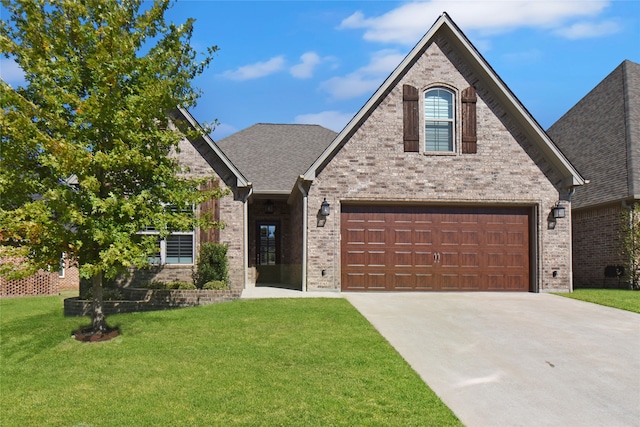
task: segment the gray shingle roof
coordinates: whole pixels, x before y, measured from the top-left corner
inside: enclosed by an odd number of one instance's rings
[[[297,178],[306,171],[334,139],[337,133],[318,125],[272,124],[256,124],[216,142],[218,146],[252,184],[256,194],[280,193],[289,193],[295,184]]]

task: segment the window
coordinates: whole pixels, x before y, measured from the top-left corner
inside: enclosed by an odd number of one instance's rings
[[[157,252],[149,257],[149,263],[157,265],[190,264],[194,264],[194,230],[188,230],[190,231],[172,232],[163,240],[158,236],[157,243]],[[152,227],[148,227],[143,231],[138,234],[150,235],[160,235],[158,231]],[[177,211],[176,207],[171,207],[170,210]],[[193,208],[188,211],[194,212]],[[187,210],[182,210],[182,212],[187,212]]]
[[[440,152],[454,152],[454,95],[451,91],[441,88],[435,88],[426,91],[424,97],[425,135],[425,151]]]

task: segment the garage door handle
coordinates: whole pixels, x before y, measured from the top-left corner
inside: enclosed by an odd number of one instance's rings
[[[439,263],[441,258],[441,257],[440,253],[435,252],[434,255],[434,263]]]

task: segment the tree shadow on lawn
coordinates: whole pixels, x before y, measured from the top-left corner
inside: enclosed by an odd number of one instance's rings
[[[71,331],[78,328],[82,318],[68,318],[64,317],[60,308],[53,308],[45,312],[24,316],[12,321],[2,322],[0,338],[2,357],[15,362],[25,362],[34,358],[42,352],[49,350],[53,347],[71,339]]]

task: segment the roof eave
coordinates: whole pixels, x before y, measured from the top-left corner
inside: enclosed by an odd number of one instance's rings
[[[250,187],[253,185],[248,180],[222,151],[190,113],[184,107],[178,107],[177,110],[193,129],[197,131],[207,146],[215,155],[235,178],[235,187]]]

